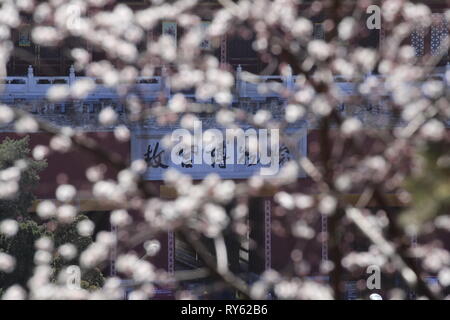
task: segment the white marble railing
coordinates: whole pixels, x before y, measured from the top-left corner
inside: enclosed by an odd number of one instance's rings
[[[53,85],[58,84],[72,85],[78,80],[85,78],[76,76],[73,68],[72,67],[68,76],[47,77],[43,76],[34,76],[32,67],[30,65],[27,76],[12,76],[4,78],[0,78],[1,91],[0,92],[0,99],[17,98],[31,99],[36,98],[45,97],[48,89]],[[136,81],[134,88],[145,96],[155,96],[164,89],[162,78],[157,76],[153,77],[139,77]],[[90,96],[90,98],[112,98],[117,97],[116,90],[103,85],[100,80],[95,80],[97,86],[95,90]]]
[[[0,78],[1,87],[0,96],[0,100],[9,100],[22,99],[27,100],[40,99],[44,99],[49,88],[55,84],[62,84],[71,85],[84,77],[77,77],[72,66],[68,76],[48,77],[38,76],[34,76],[32,67],[30,65],[27,76],[22,77],[18,76],[12,76],[4,78]],[[291,91],[298,86],[296,76],[253,76],[243,72],[239,66],[236,71],[235,94],[235,99],[241,98],[258,101],[264,100],[271,97],[275,97],[282,98],[282,93]],[[169,81],[164,81],[164,77],[155,76],[153,77],[141,77],[137,79],[134,88],[146,99],[155,99],[162,94],[168,98],[174,93],[169,86]],[[109,99],[113,99],[118,97],[116,90],[103,85],[100,81],[96,80],[97,86],[94,92],[87,97],[87,100]],[[337,86],[343,95],[353,95],[356,89],[357,83],[348,81],[338,75],[334,79]],[[430,78],[439,79],[445,82],[445,70],[440,71],[442,72],[430,75]],[[445,69],[450,71],[450,65]],[[186,95],[194,97],[193,93]]]
[[[297,81],[298,77],[293,75],[289,76],[260,76],[256,77],[243,72],[239,66],[236,72],[236,93],[238,97],[254,99],[264,99],[268,97],[278,97],[283,90],[283,89],[292,90],[298,88]],[[357,89],[358,84],[363,83],[363,78],[359,81],[349,81],[341,76],[335,76],[333,81],[343,95],[346,96],[355,94]],[[450,64],[440,70],[429,75],[427,79],[442,80],[448,87],[450,84],[446,79],[445,72],[450,72]],[[371,76],[376,77],[381,84],[386,83],[384,77],[377,75],[367,75],[366,77]],[[411,85],[415,86],[418,84],[413,84]]]

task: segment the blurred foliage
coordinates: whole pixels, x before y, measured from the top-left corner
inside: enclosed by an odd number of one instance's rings
[[[16,165],[18,160],[25,160],[27,165],[26,169],[22,171],[19,183],[19,191],[15,197],[11,199],[4,199],[0,200],[0,221],[7,218],[11,218],[19,221],[19,229],[17,233],[14,237],[10,238],[0,235],[0,250],[13,256],[16,260],[16,267],[11,274],[0,273],[0,288],[6,288],[13,284],[25,285],[32,273],[34,266],[34,242],[40,237],[45,235],[45,230],[35,222],[29,219],[28,209],[36,198],[33,194],[33,189],[38,186],[39,178],[39,172],[43,170],[47,165],[46,161],[36,161],[29,157],[30,152],[29,145],[29,136],[16,140],[6,137],[0,145],[0,170],[4,170]]]
[[[7,218],[16,219],[19,223],[19,230],[15,236],[8,238],[0,234],[0,251],[10,254],[16,259],[16,267],[13,272],[8,274],[0,271],[0,292],[14,284],[18,284],[25,287],[28,280],[32,275],[34,267],[35,241],[41,237],[47,236],[53,239],[55,248],[66,243],[70,243],[74,245],[79,253],[86,249],[92,242],[92,238],[80,236],[77,231],[76,224],[87,217],[83,215],[78,216],[73,223],[66,225],[59,224],[57,229],[52,232],[47,229],[45,225],[27,213],[35,198],[33,190],[39,184],[39,174],[47,165],[46,161],[37,161],[30,158],[29,136],[18,140],[7,138],[0,144],[0,171],[15,166],[17,160],[26,160],[27,168],[22,172],[19,184],[19,193],[12,199],[0,200],[0,221]],[[103,276],[98,268],[83,272],[81,286],[86,289],[95,289],[102,285],[104,280]],[[53,260],[52,265],[56,274],[65,266],[76,263],[75,259],[71,261],[64,261],[57,253]]]
[[[8,137],[4,139],[0,146],[0,170],[7,169],[15,165],[18,160],[26,160],[27,168],[21,173],[21,177],[19,183],[19,191],[15,197],[11,199],[4,199],[0,200],[0,220],[7,218],[12,218],[19,219],[28,216],[28,208],[32,205],[35,198],[33,194],[33,189],[38,185],[39,179],[39,173],[46,168],[47,164],[45,160],[39,161],[33,159],[29,157],[30,151],[29,146],[29,137],[27,136],[19,140],[15,140]]]
[[[7,273],[0,272],[0,288],[5,289],[14,284],[25,286],[28,280],[32,276],[34,265],[34,256],[35,250],[34,245],[35,241],[46,234],[44,227],[39,225],[35,222],[27,219],[26,221],[19,223],[19,229],[17,233],[14,237],[8,238],[0,234],[0,250],[13,256],[16,260],[16,266],[13,272]]]
[[[81,221],[88,218],[84,215],[78,215],[73,223],[65,225],[60,225],[52,234],[55,246],[56,247],[69,243],[75,246],[78,254],[85,250],[92,242],[92,238],[80,235],[77,230],[77,224]],[[99,269],[95,267],[95,269],[84,270],[82,274],[82,280],[81,284],[82,288],[92,290],[101,287],[104,281],[103,275]],[[76,258],[66,262],[60,255],[56,255],[52,264],[55,270],[55,276],[66,266],[75,264],[78,265]]]
[[[414,225],[419,228],[425,223],[430,221],[440,215],[447,215],[450,211],[450,143],[445,139],[439,142],[432,142],[422,145],[417,155],[416,161],[417,165],[413,174],[410,178],[406,180],[405,187],[411,196],[411,203],[410,208],[403,212],[400,216],[400,222],[403,226]]]

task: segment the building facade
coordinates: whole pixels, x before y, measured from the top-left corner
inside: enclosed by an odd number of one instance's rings
[[[163,151],[161,139],[164,132],[170,132],[178,127],[161,126],[152,121],[137,124],[129,121],[125,105],[120,94],[97,81],[97,89],[82,100],[54,103],[46,99],[47,90],[54,84],[72,84],[86,76],[76,72],[67,53],[70,47],[42,47],[32,42],[30,26],[24,23],[13,36],[15,51],[8,65],[8,76],[3,79],[4,89],[0,96],[0,102],[21,108],[57,125],[79,128],[104,148],[117,154],[128,162],[138,159],[145,159],[152,170],[145,176],[149,183],[155,186],[161,198],[170,199],[174,197],[174,190],[164,185],[162,176],[169,166],[160,156]],[[253,39],[250,34],[232,37],[219,39],[214,43],[204,43],[205,49],[212,51],[222,65],[235,73],[235,87],[233,100],[230,107],[241,109],[253,114],[262,109],[270,110],[274,118],[282,118],[287,101],[275,88],[281,87],[295,91],[297,76],[259,75],[259,85],[247,81],[241,76],[243,71],[259,74],[265,71],[267,65],[252,48]],[[268,269],[284,270],[296,243],[280,231],[272,190],[268,190],[265,194],[256,195],[250,204],[251,239],[260,244],[255,250],[249,244],[228,239],[227,246],[230,250],[230,259],[238,272],[246,272],[257,275]],[[55,199],[55,188],[62,183],[70,183],[79,190],[78,206],[80,211],[97,215],[108,212],[114,208],[94,201],[90,190],[91,185],[85,175],[86,168],[100,164],[101,160],[77,150],[72,150],[65,153],[51,153],[48,158],[48,168],[42,173],[40,186],[36,193],[39,200]],[[443,13],[446,8],[445,1],[428,1],[433,11],[433,26],[426,32],[419,25],[409,40],[417,56],[441,54],[443,40],[449,36]],[[162,248],[155,260],[156,265],[172,273],[176,270],[193,269],[201,266],[196,254],[171,232],[160,238]],[[166,70],[171,66],[161,66],[153,77],[138,77],[134,88],[147,103],[159,100],[162,94],[168,102],[178,91],[169,86],[170,73]],[[383,108],[383,100],[371,106],[340,105],[338,110],[344,115],[356,116],[368,127],[386,127],[393,116]],[[299,150],[314,160],[320,148],[320,142],[314,117],[291,124],[293,132],[302,132],[297,142]],[[216,166],[189,167],[185,165],[177,169],[192,174],[194,180],[200,180],[210,173],[216,173],[226,179],[240,180],[246,178],[253,173],[250,167]],[[166,21],[146,35],[147,39],[156,38],[160,34],[169,33],[179,38],[181,32],[174,21]],[[319,246],[308,250],[307,259],[317,266],[322,261],[328,260],[328,249],[326,239]],[[119,122],[113,126],[103,126],[98,123],[98,115],[101,110],[111,105],[119,115]],[[363,45],[381,49],[384,44],[384,28],[380,30],[368,30]],[[336,77],[335,82],[343,95],[351,96],[356,94],[355,84]],[[206,25],[218,3],[213,1],[201,1],[200,11]],[[132,133],[130,141],[118,142],[113,131],[119,125],[127,126]],[[449,59],[446,53],[432,76],[445,80]],[[31,145],[47,145],[51,138],[43,132],[31,133]],[[299,175],[300,191],[311,193],[312,180],[304,175]],[[207,113],[199,117],[206,128],[219,128],[212,115]],[[0,139],[19,136],[12,126],[0,127]],[[325,38],[322,25],[323,17],[317,16],[314,33],[316,38]],[[85,45],[95,61],[106,58],[105,54]],[[316,228],[327,233],[327,218],[322,216]],[[145,5],[145,1],[121,1],[137,9]],[[195,102],[214,111],[215,102],[211,100]],[[118,174],[114,168],[105,168],[107,177],[113,178]],[[350,193],[346,196],[348,201],[354,202],[359,193]],[[194,92],[184,91],[186,98],[196,101]],[[287,160],[293,151],[286,147],[282,150]],[[394,208],[401,204],[392,196],[390,205]],[[310,271],[311,276],[321,276],[319,269]],[[109,228],[107,219],[100,224],[105,228]],[[354,290],[350,288],[349,298]]]

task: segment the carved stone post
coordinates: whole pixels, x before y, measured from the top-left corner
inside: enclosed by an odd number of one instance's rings
[[[28,92],[30,92],[32,88],[33,88],[35,84],[34,81],[34,73],[33,68],[30,64],[28,68],[27,79],[27,84]]]

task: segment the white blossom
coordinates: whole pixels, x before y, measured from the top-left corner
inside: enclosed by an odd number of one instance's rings
[[[311,196],[303,194],[298,194],[296,195],[295,195],[294,199],[296,207],[300,209],[306,209],[312,207],[314,203],[314,199]]]
[[[76,194],[76,190],[74,186],[67,184],[63,184],[58,187],[56,191],[56,197],[59,201],[64,202],[70,202],[75,198]]]
[[[230,104],[232,102],[233,98],[232,94],[230,92],[226,91],[218,91],[214,96],[215,101],[219,104],[224,105]]]
[[[56,207],[54,203],[52,201],[48,200],[44,200],[38,204],[36,210],[40,218],[41,217],[43,219],[48,219],[54,217],[56,214]]]
[[[225,211],[222,207],[209,203],[204,206],[203,213],[205,218],[205,222],[207,223],[206,227],[205,234],[210,237],[214,237],[218,235],[229,223],[229,219]]]
[[[14,198],[19,190],[19,185],[17,181],[0,181],[0,199],[10,199]]]
[[[119,209],[121,210],[116,210],[112,211],[110,219],[110,221],[113,226],[122,227],[129,225],[132,221],[132,220],[127,211],[123,209]]]
[[[26,292],[21,286],[17,284],[12,286],[7,289],[6,290],[2,296],[2,300],[25,300],[27,296]]]
[[[86,171],[86,176],[90,182],[97,182],[103,179],[104,170],[102,166],[92,166],[94,167],[89,167]]]
[[[350,175],[346,174],[342,174],[338,176],[335,181],[336,188],[341,191],[347,191],[351,188],[352,184],[352,179]]]
[[[307,239],[312,239],[315,235],[315,231],[311,228],[304,222],[300,221],[297,221],[292,227],[292,234],[297,237]]]
[[[57,209],[57,217],[58,221],[64,224],[68,224],[73,222],[76,216],[77,212],[76,208],[72,205],[66,204],[64,204]]]
[[[356,26],[356,22],[354,18],[352,17],[346,17],[339,23],[338,30],[338,34],[340,38],[341,39],[345,41],[349,40],[354,34],[357,29]]]
[[[61,101],[67,99],[70,93],[69,87],[65,85],[53,85],[48,89],[47,93],[47,97],[50,101],[55,102]]]
[[[294,36],[304,38],[309,37],[312,35],[313,27],[312,23],[307,19],[303,18],[298,18],[295,22],[291,30]]]
[[[130,169],[137,174],[144,174],[147,169],[147,163],[142,159],[137,159],[139,160],[134,160],[131,165]]]
[[[266,110],[258,110],[254,116],[253,120],[255,123],[256,124],[260,126],[264,126],[271,118],[272,116],[270,112]]]
[[[196,123],[199,123],[199,120],[195,115],[191,114],[186,114],[188,115],[184,115],[181,119],[180,124],[183,128],[189,129],[193,129],[196,127]]]
[[[295,203],[294,199],[291,195],[286,192],[282,191],[284,192],[279,192],[275,195],[274,199],[283,207],[286,209],[290,210],[294,209],[295,205]]]
[[[5,105],[0,105],[0,125],[10,123],[14,118],[14,113],[11,108]]]
[[[37,26],[39,27],[35,27],[32,31],[32,36],[33,40],[36,44],[49,46],[54,45],[56,45],[59,40],[61,40],[61,34],[56,28],[49,26]]]
[[[116,262],[116,267],[119,272],[122,272],[128,274],[132,274],[133,270],[133,269],[138,261],[138,259],[135,254],[127,253],[128,254],[123,254],[118,256]]]
[[[95,81],[89,78],[83,78],[85,79],[80,79],[75,82],[75,83],[71,85],[70,89],[70,93],[73,98],[76,99],[85,99],[96,87]]]
[[[434,223],[436,227],[441,228],[445,230],[450,231],[450,217],[448,216],[442,215],[444,216],[440,216],[435,219]]]
[[[431,15],[431,11],[429,7],[424,4],[418,3],[420,4],[406,3],[403,9],[403,14],[405,18],[405,19],[413,21],[421,21],[424,25],[428,25],[430,22]]]
[[[35,248],[42,251],[52,251],[54,246],[53,241],[53,240],[46,236],[40,238],[35,241]]]
[[[439,281],[442,286],[446,287],[450,286],[450,268],[445,268],[441,270],[440,269],[438,276]]]
[[[70,51],[72,56],[80,66],[85,66],[89,61],[91,57],[90,58],[90,54],[87,50],[80,48],[76,48]],[[81,79],[83,80],[78,80],[77,83],[82,83],[83,81],[88,79]]]
[[[115,138],[119,141],[124,142],[128,141],[130,138],[130,130],[124,125],[118,125],[114,130],[114,134]]]
[[[217,122],[223,125],[230,125],[234,122],[235,118],[235,114],[230,110],[225,109],[221,109],[216,115]]]
[[[17,167],[14,166],[0,171],[0,180],[5,181],[11,181],[11,180],[15,181],[19,181],[21,174],[20,169]]]
[[[450,264],[450,256],[449,252],[443,249],[439,248],[430,248],[423,256],[423,261],[422,263],[424,268],[432,272],[438,272],[438,271],[443,269]]]
[[[36,121],[33,117],[29,116],[22,116],[20,119],[15,122],[15,126],[16,132],[21,133],[30,133],[38,131],[39,127],[38,123]]]
[[[13,3],[4,3],[1,8],[0,11],[0,21],[7,26],[15,28],[16,27],[20,24],[20,20],[19,13]]]
[[[356,133],[362,128],[362,124],[360,120],[354,117],[346,119],[343,123],[342,122],[341,129],[342,133],[347,136],[351,136]]]
[[[35,9],[34,14],[34,18],[35,22],[40,23],[41,23],[46,20],[49,19],[52,12],[52,9],[49,3],[45,2],[38,5]]]
[[[285,115],[286,121],[292,123],[303,117],[303,116],[305,113],[305,109],[301,105],[289,104],[288,106],[287,104]]]
[[[284,280],[279,283],[275,285],[274,290],[275,290],[275,294],[281,299],[294,299],[298,296],[299,286],[297,282]]]
[[[316,113],[317,115],[321,116],[325,116],[329,115],[332,110],[332,108],[330,104],[327,100],[323,95],[319,95],[313,100],[312,107],[312,111]]]
[[[86,250],[81,253],[80,258],[80,262],[81,266],[88,268],[92,268],[96,266],[107,259],[109,256],[109,251],[107,247],[103,244],[95,242],[91,244],[90,244]],[[118,263],[118,259],[117,262],[115,263]]]
[[[364,162],[364,163],[367,167],[368,168],[374,171],[380,172],[384,172],[387,168],[387,164],[385,158],[381,156],[374,156],[367,158]]]
[[[168,106],[171,111],[176,112],[182,112],[186,111],[187,107],[187,101],[184,95],[177,93],[179,94],[175,94],[169,102],[169,104]]]
[[[331,54],[331,50],[330,45],[321,40],[314,40],[309,42],[308,47],[308,51],[311,56],[316,59],[320,61],[323,61],[329,58]]]
[[[93,191],[93,193],[96,198],[109,200],[113,201],[119,199],[115,196],[117,196],[119,191],[118,190],[117,186],[114,182],[110,181],[99,181],[94,184]]]
[[[328,195],[327,195],[320,200],[318,208],[321,213],[327,215],[329,215],[333,213],[336,208],[337,204],[337,200],[335,197]]]
[[[286,185],[290,184],[295,183],[298,177],[300,172],[300,168],[298,164],[294,160],[290,160],[282,166],[277,175],[276,174],[276,179],[273,180],[273,183],[277,185]]]
[[[427,81],[423,86],[422,88],[424,93],[427,97],[435,99],[439,97],[443,94],[444,90],[444,85],[442,81]]]
[[[12,256],[6,253],[2,252],[0,252],[0,271],[8,273],[12,272],[14,270],[16,263],[16,259]]]
[[[97,243],[99,243],[109,247],[113,246],[116,242],[117,241],[116,237],[113,233],[104,231],[102,231],[98,233],[96,239]]]
[[[213,196],[215,200],[221,203],[225,203],[229,202],[233,198],[235,191],[236,186],[235,185],[234,181],[230,180],[228,180],[220,183],[215,187],[213,189]]]
[[[160,250],[161,246],[160,242],[157,240],[149,240],[144,243],[144,247],[147,255],[152,256],[156,255]]]
[[[77,223],[77,232],[82,236],[83,236],[87,237],[92,235],[94,231],[95,225],[91,220],[87,219],[83,219],[83,220]]]
[[[364,72],[370,72],[374,69],[377,62],[378,55],[376,51],[372,49],[366,48],[357,48],[354,53],[353,58],[357,64],[363,67]]]
[[[6,219],[0,222],[0,233],[5,235],[7,237],[13,237],[18,232],[19,228],[18,222],[12,219]]]
[[[49,148],[47,146],[43,145],[38,145],[33,148],[32,155],[35,160],[42,160],[47,156],[49,152]]]
[[[112,125],[117,121],[118,117],[117,113],[116,113],[112,107],[107,107],[103,109],[102,110],[99,115],[99,120],[100,124],[106,126],[110,126]]]
[[[69,261],[75,258],[77,253],[77,250],[75,246],[71,243],[65,243],[58,248],[58,252],[65,260]]]
[[[442,138],[445,133],[445,128],[443,124],[439,121],[434,119],[428,121],[425,125],[423,125],[420,132],[425,138],[430,140],[433,141],[438,141]]]
[[[330,287],[321,284],[313,281],[308,280],[303,283],[302,284],[299,291],[299,295],[297,298],[302,300],[306,299],[311,300],[329,300],[333,299],[332,291]]]
[[[70,138],[69,137],[65,135],[60,134],[52,137],[49,144],[51,149],[58,152],[64,153],[69,151],[72,146],[72,142]]]
[[[9,39],[9,38],[11,34],[8,27],[4,25],[0,25],[0,40],[4,41],[5,40]]]
[[[52,255],[47,251],[43,250],[37,250],[34,255],[34,263],[37,265],[49,264],[50,263],[52,259]]]

